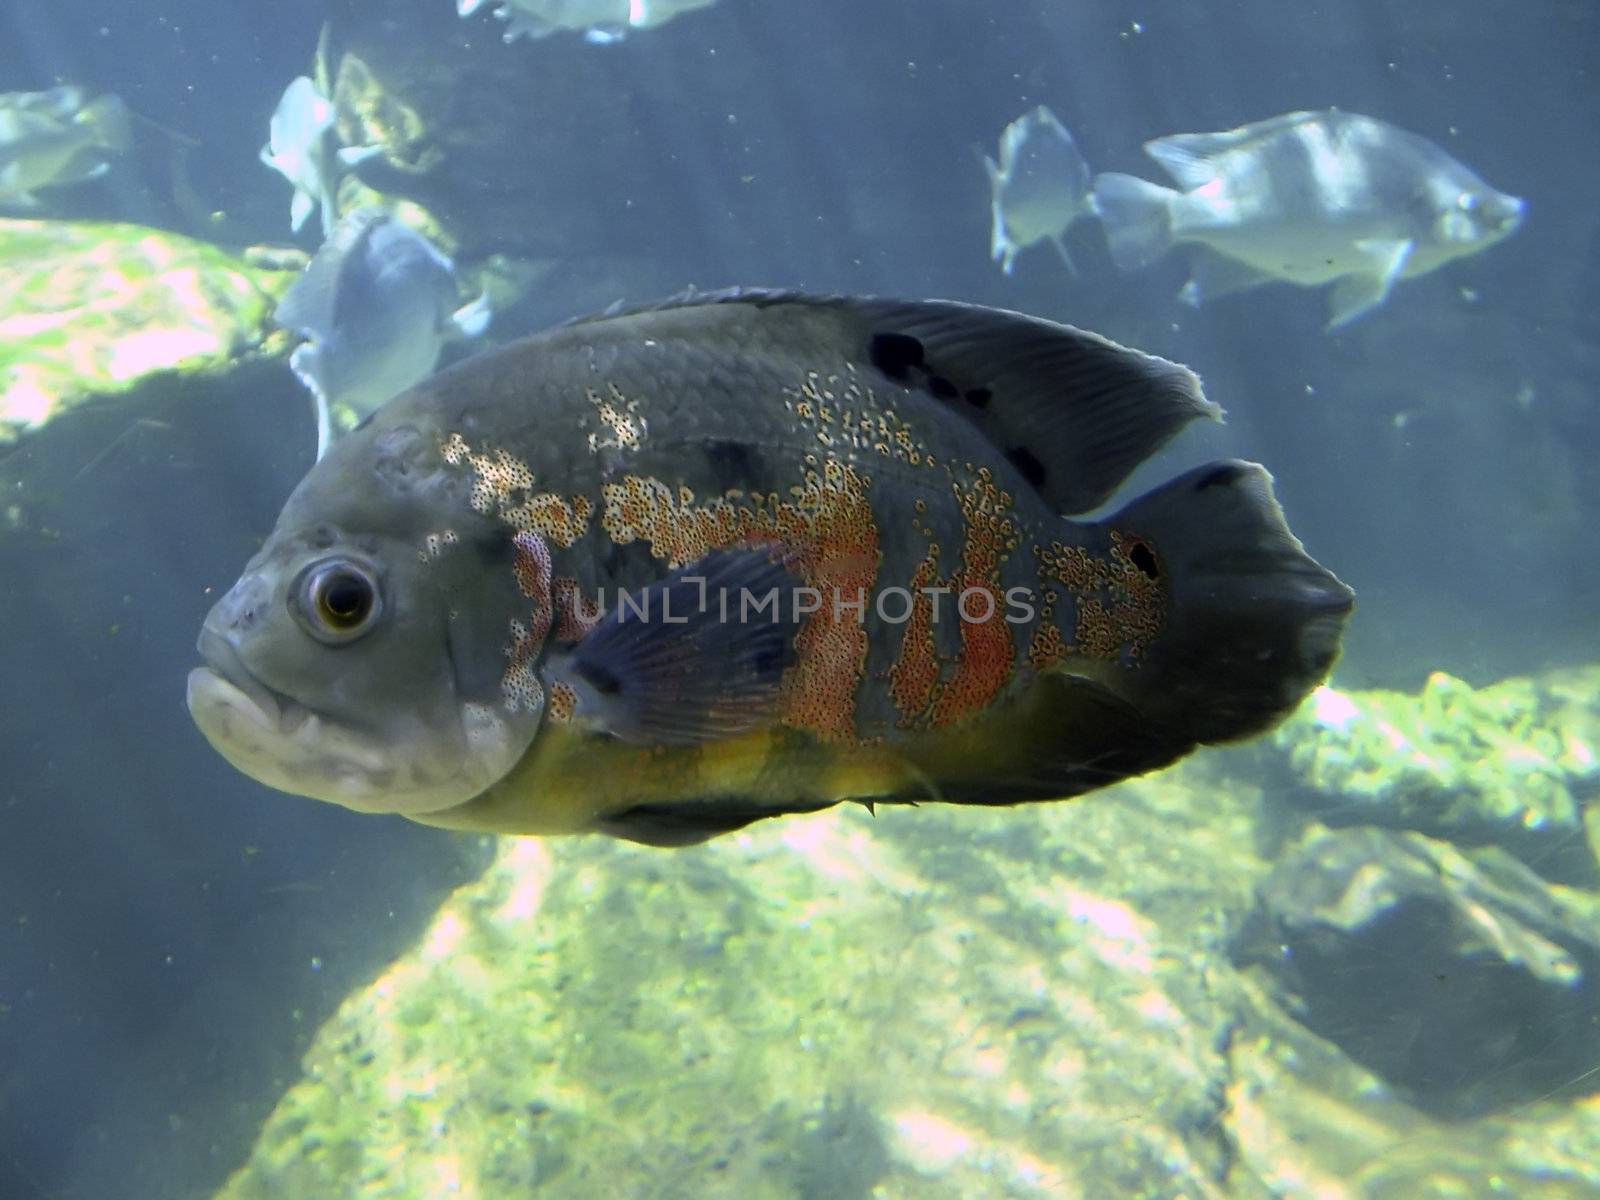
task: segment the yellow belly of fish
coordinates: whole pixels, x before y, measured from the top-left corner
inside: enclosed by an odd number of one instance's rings
[[[553,835],[592,831],[600,820],[640,805],[692,807],[730,799],[772,808],[774,813],[811,809],[849,798],[890,797],[917,790],[919,773],[899,755],[879,747],[832,747],[787,730],[762,730],[733,739],[692,747],[640,747],[554,724],[544,729],[520,764],[493,789],[465,805],[415,818],[423,823],[448,828],[510,834]]]
[[[1120,770],[1094,781],[1073,768],[1092,764],[1101,752],[1120,743],[1137,722],[1137,713],[1090,699],[1112,694],[1084,676],[1051,670],[1019,696],[954,727],[921,733],[897,743],[828,744],[786,727],[761,730],[730,740],[691,747],[639,747],[563,725],[547,724],[520,763],[500,783],[464,806],[413,818],[439,827],[506,834],[553,835],[593,831],[602,820],[641,805],[679,808],[690,814],[698,804],[714,809],[720,800],[780,813],[812,810],[841,801],[917,802],[956,798],[993,805],[1074,794],[1121,778]],[[1143,769],[1163,764],[1189,747],[1174,743],[1168,753],[1158,750]]]

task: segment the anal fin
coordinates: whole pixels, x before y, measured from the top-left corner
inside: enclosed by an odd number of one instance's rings
[[[1357,247],[1371,262],[1371,270],[1344,276],[1333,283],[1330,296],[1329,330],[1341,327],[1383,303],[1396,280],[1401,276],[1414,244],[1411,240],[1368,239],[1357,243]]]
[[[694,845],[766,818],[831,807],[831,803],[822,803],[812,809],[786,808],[774,809],[750,800],[735,798],[720,798],[715,801],[662,804],[643,804],[602,818],[595,824],[596,831],[644,845],[666,848]]]
[[[1196,247],[1191,256],[1191,277],[1180,292],[1179,297],[1182,302],[1195,307],[1221,297],[1274,281],[1272,276],[1248,264],[1203,247]]]

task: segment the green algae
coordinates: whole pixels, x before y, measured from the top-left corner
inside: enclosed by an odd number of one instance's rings
[[[415,949],[348,1001],[316,1037],[303,1068],[219,1200],[332,1195],[398,1199],[521,1195],[732,1198],[1201,1197],[1468,1195],[1493,1176],[1499,1194],[1563,1200],[1600,1187],[1600,1099],[1537,1103],[1473,1121],[1442,1121],[1410,1106],[1373,1074],[1298,1023],[1257,973],[1230,965],[1222,945],[1269,869],[1249,836],[1257,789],[1192,765],[1072,803],[987,812],[941,808],[834,812],[776,822],[690,850],[665,853],[599,839],[505,840],[486,875],[455,893]]]
[[[375,1197],[624,1196],[810,1200],[814,1197],[1330,1197],[1505,1194],[1559,1200],[1600,1189],[1600,1097],[1540,1101],[1465,1121],[1423,1113],[1333,1044],[1306,1029],[1257,967],[1234,968],[1225,949],[1271,869],[1251,833],[1262,791],[1203,760],[1074,802],[997,811],[852,809],[777,821],[690,850],[659,852],[602,839],[504,840],[487,874],[456,892],[416,947],[345,1005],[316,1037],[303,1069],[219,1200],[314,1194]],[[1585,676],[1537,680],[1545,713],[1563,710],[1574,738],[1589,704]],[[1553,887],[1557,903],[1594,917],[1600,897]],[[1436,683],[1429,713],[1460,712],[1463,696]],[[1477,708],[1504,712],[1513,688]]]
[[[124,395],[159,373],[204,374],[226,370],[244,356],[274,349],[270,319],[277,298],[295,277],[292,272],[261,268],[219,247],[166,231],[131,225],[0,219],[0,288],[8,298],[0,322],[0,442],[11,441],[88,401]]]
[[[1173,905],[1171,925],[1057,875],[1052,861],[1129,840],[1130,825],[1157,825],[1179,796],[1154,784],[1119,791],[1121,820],[1108,828],[1090,808],[993,813],[844,811],[787,821],[670,855],[599,839],[505,841],[491,871],[450,900],[416,950],[348,1002],[321,1033],[249,1161],[221,1193],[232,1200],[291,1194],[391,1197],[520,1195],[753,1197],[1159,1195],[1218,1195],[1227,1157],[1218,1120],[1227,1061],[1214,1051],[1228,1016],[1175,937],[1184,928],[1209,939],[1217,926]],[[964,832],[979,835],[968,855],[995,866],[994,886],[976,894],[942,854]],[[1188,873],[1245,903],[1250,875],[1219,863]],[[1020,820],[1038,854],[1025,862],[1000,856],[987,844]],[[1145,868],[1172,852],[1147,835],[1120,870]]]
[[[1433,673],[1417,695],[1381,690],[1343,692],[1321,687],[1273,736],[1273,744],[1284,753],[1295,780],[1291,793],[1297,805],[1333,825],[1371,823],[1420,831],[1468,846],[1498,844],[1548,878],[1565,883],[1593,884],[1597,879],[1596,860],[1585,831],[1587,798],[1600,788],[1600,669],[1588,668],[1533,679],[1516,677],[1479,689],[1444,673]]]

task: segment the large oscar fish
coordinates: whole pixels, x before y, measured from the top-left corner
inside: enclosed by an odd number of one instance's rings
[[[1188,370],[1068,326],[964,304],[733,291],[578,321],[470,360],[397,397],[318,462],[289,499],[270,538],[205,621],[187,700],[201,731],[241,771],[284,791],[446,827],[540,834],[599,831],[655,845],[692,843],[767,816],[853,801],[1005,804],[1070,796],[1170,763],[1199,744],[1237,740],[1273,726],[1328,672],[1353,598],[1289,533],[1261,466],[1223,460],[1186,473],[1100,521],[1064,517],[1100,506],[1132,469],[1193,418],[1219,415]]]

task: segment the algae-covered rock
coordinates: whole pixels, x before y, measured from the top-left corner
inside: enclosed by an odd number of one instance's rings
[[[260,348],[271,332],[270,317],[277,295],[293,281],[294,273],[256,266],[221,248],[165,231],[130,225],[0,219],[0,375],[0,443],[38,428],[85,401],[126,393],[159,372],[217,372]]]
[[[1115,893],[1118,885],[1177,850],[1149,837],[1103,880],[1072,879],[1054,863],[1127,841],[1132,828],[1160,826],[1159,805],[1125,788],[1108,806],[1076,812],[831,814],[773,823],[695,850],[665,853],[600,840],[508,841],[483,880],[456,893],[417,949],[344,1006],[307,1055],[304,1079],[288,1093],[223,1196],[618,1196],[790,1198],[1156,1195],[1220,1196],[1228,1152],[1219,1126],[1227,1060],[1218,1053],[1228,1015],[1187,946]],[[1219,930],[1214,913],[1173,898],[1174,928]],[[1213,876],[1205,867],[1176,882],[1182,892]]]
[[[1480,1112],[1554,1095],[1573,1083],[1573,1064],[1600,1061],[1600,923],[1564,903],[1551,886],[1496,846],[1468,855],[1420,834],[1368,828],[1319,833],[1277,867],[1259,888],[1257,908],[1236,939],[1237,960],[1263,966],[1291,996],[1303,1022],[1424,1105],[1454,1115]],[[1579,1091],[1600,1090],[1600,1075],[1593,1075]]]
[[[1443,1120],[1413,1106],[1337,1046],[1296,1022],[1262,981],[1231,966],[1225,945],[1270,867],[1254,853],[1249,820],[1260,797],[1249,783],[1212,781],[1194,764],[1069,804],[1002,810],[845,810],[770,823],[692,850],[660,852],[597,839],[504,842],[489,873],[456,893],[419,944],[329,1021],[222,1200],[353,1195],[375,1198],[628,1196],[827,1200],[969,1197],[1394,1197],[1501,1194],[1544,1200],[1591,1195],[1600,1183],[1600,1107],[1547,1100],[1477,1120]],[[1595,1065],[1574,1054],[1573,1077]]]
[[[1296,776],[1289,798],[1329,825],[1374,824],[1419,831],[1468,846],[1500,845],[1549,879],[1590,886],[1597,880],[1595,851],[1585,833],[1585,801],[1600,788],[1600,667],[1531,678],[1510,679],[1478,690],[1444,673],[1434,673],[1417,696],[1382,690],[1345,692],[1321,687],[1273,737]]]
[[[1326,1200],[1476,1200],[1481,1197],[1516,1197],[1520,1200],[1589,1200],[1600,1193],[1600,1097],[1543,1100],[1477,1119],[1441,1119],[1405,1103],[1373,1075],[1297,1024],[1253,979],[1244,980],[1240,1020],[1232,1035],[1226,1128],[1236,1157],[1230,1180],[1248,1181],[1251,1188],[1233,1194]],[[1569,1078],[1580,1077],[1595,1064],[1574,1059]]]

